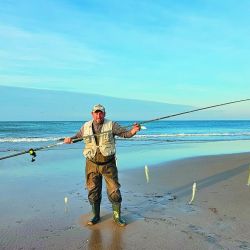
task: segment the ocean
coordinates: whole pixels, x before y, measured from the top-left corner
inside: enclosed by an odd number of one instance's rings
[[[154,164],[174,159],[204,155],[223,154],[245,152],[249,151],[250,145],[250,121],[246,120],[240,120],[180,121],[169,120],[167,121],[158,121],[145,124],[144,128],[137,135],[129,139],[116,138],[118,163],[120,162],[121,168],[130,168],[140,166],[147,164]],[[62,138],[74,135],[84,123],[80,121],[27,121],[19,122],[7,121],[5,122],[0,122],[0,157],[21,151],[57,143]],[[63,155],[67,149],[75,151],[79,157],[82,157],[81,151],[83,147],[83,142],[70,145],[62,145],[47,150],[53,150],[62,151]],[[130,121],[120,121],[119,124],[123,126],[128,126],[134,123]]]

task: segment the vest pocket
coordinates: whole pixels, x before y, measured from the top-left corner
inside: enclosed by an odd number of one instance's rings
[[[102,138],[103,142],[103,143],[112,142],[113,137],[111,133],[107,133],[103,134]]]
[[[91,142],[92,140],[92,136],[88,136],[84,138],[85,145],[86,144],[92,143]]]

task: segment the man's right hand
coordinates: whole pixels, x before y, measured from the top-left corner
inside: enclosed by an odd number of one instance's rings
[[[69,144],[73,143],[71,138],[70,137],[66,137],[65,139],[64,137],[64,142],[65,144]]]

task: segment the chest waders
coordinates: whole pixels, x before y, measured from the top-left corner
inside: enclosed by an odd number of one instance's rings
[[[121,203],[122,199],[119,188],[121,187],[118,181],[118,173],[116,165],[115,156],[115,145],[113,135],[109,132],[112,131],[112,122],[105,120],[101,130],[101,133],[97,133],[97,135],[103,133],[100,137],[92,137],[91,140],[85,140],[85,147],[84,152],[86,159],[86,175],[87,181],[88,195],[89,201],[92,207],[93,217],[88,221],[87,225],[91,226],[96,224],[101,220],[100,213],[101,194],[102,186],[102,178],[104,177],[106,184],[108,196],[109,199],[112,204],[113,212],[113,220],[117,225],[121,226],[125,226],[126,222],[121,218]],[[93,135],[93,132],[97,132],[93,127],[91,122],[87,122],[84,128],[84,134],[88,136]]]

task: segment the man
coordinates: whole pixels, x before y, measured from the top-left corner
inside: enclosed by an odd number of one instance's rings
[[[120,191],[120,185],[118,179],[118,174],[115,155],[116,151],[115,144],[115,136],[126,138],[129,138],[135,135],[140,129],[140,125],[134,124],[132,129],[128,131],[120,126],[118,123],[105,119],[105,115],[106,115],[104,106],[97,104],[92,109],[92,119],[84,124],[76,135],[70,138],[65,138],[63,143],[72,143],[72,139],[84,138],[85,146],[83,153],[86,158],[86,180],[88,192],[88,198],[92,207],[93,217],[88,223],[88,225],[94,225],[100,221],[100,208],[102,188],[102,176],[106,183],[108,198],[112,204],[113,212],[113,218],[116,223],[121,226],[125,226],[126,222],[121,217],[121,207],[122,197]]]

